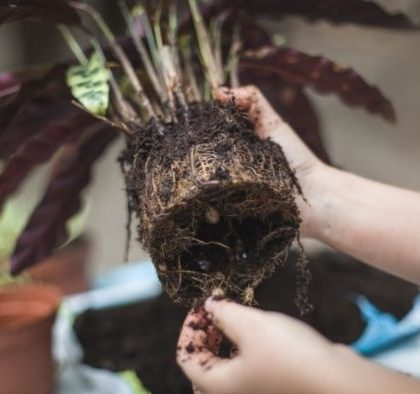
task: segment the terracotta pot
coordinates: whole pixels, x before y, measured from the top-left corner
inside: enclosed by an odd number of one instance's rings
[[[38,265],[29,270],[29,272],[34,280],[41,282],[49,283],[58,286],[64,295],[72,294],[82,292],[89,289],[89,281],[88,266],[90,251],[90,242],[86,239],[81,239],[54,253],[54,255]]]
[[[59,289],[55,286],[43,284],[27,284],[20,286],[14,284],[0,289],[0,394],[52,394],[54,390],[54,368],[51,351],[52,327],[61,296]]]

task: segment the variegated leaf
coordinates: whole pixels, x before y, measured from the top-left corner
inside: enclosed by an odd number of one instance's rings
[[[97,115],[105,115],[109,105],[109,83],[110,73],[101,54],[96,50],[86,64],[73,66],[67,71],[67,83],[71,90],[73,96],[90,112]]]

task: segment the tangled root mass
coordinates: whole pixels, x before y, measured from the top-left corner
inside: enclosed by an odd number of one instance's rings
[[[138,229],[139,240],[150,254],[164,288],[174,301],[190,305],[208,296],[216,288],[222,289],[227,296],[245,303],[253,303],[253,290],[264,278],[272,274],[277,266],[285,261],[289,248],[298,235],[300,220],[294,197],[300,189],[294,174],[290,169],[281,147],[267,140],[262,140],[257,137],[246,117],[231,105],[225,106],[215,103],[201,103],[192,106],[187,114],[180,112],[177,122],[161,125],[150,123],[136,132],[135,138],[129,140],[126,149],[121,156],[128,194],[130,211],[135,212],[139,220]],[[307,283],[308,272],[306,264],[300,271],[303,279],[299,282]],[[306,302],[305,289],[301,289],[299,297],[302,309]]]

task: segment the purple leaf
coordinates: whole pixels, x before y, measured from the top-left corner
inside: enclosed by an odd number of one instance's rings
[[[228,2],[220,0],[215,0],[203,8],[206,13],[207,19],[218,14],[228,7],[237,11],[239,15],[244,15],[252,21],[264,16],[276,19],[282,18],[288,15],[300,15],[311,20],[325,19],[337,23],[354,23],[364,25],[383,27],[409,29],[416,29],[418,28],[412,20],[402,13],[390,13],[374,1],[360,0],[252,0],[232,0]]]
[[[246,2],[246,9],[250,15],[267,15],[271,17],[281,17],[287,14],[293,14],[302,15],[310,19],[327,19],[337,23],[350,22],[365,25],[369,25],[396,28],[413,28],[414,24],[409,18],[401,13],[391,14],[378,4],[373,1],[359,0],[296,0],[292,1],[288,0],[252,0]]]
[[[246,21],[241,26],[241,38],[245,50],[257,50],[263,47],[273,45],[272,39],[270,34],[263,28],[259,24],[252,22]]]
[[[42,76],[37,78],[24,81],[11,74],[2,75],[3,80],[8,81],[0,85],[0,138],[8,133],[8,128],[20,112],[25,108],[27,104],[33,102],[37,99],[42,101],[45,97],[49,97],[55,101],[62,95],[66,99],[70,97],[68,90],[65,85],[64,76],[66,67],[63,65],[58,65]],[[14,78],[15,83],[11,84]]]
[[[17,76],[12,73],[2,73],[4,74],[0,74],[0,100],[2,96],[6,96],[16,92],[20,87],[20,82]]]
[[[57,24],[61,23],[66,24],[76,24],[80,23],[80,18],[76,11],[64,0],[0,0],[0,25],[7,23],[23,20],[32,20]]]
[[[29,68],[21,73],[8,73],[0,74],[0,160],[3,160],[17,151],[26,140],[47,127],[52,122],[70,119],[75,113],[75,108],[71,103],[71,94],[65,80],[65,72],[71,63],[71,62],[58,64],[49,71],[40,73]],[[122,37],[118,40],[139,73],[142,69],[142,62],[133,45],[132,41],[126,37]],[[103,50],[110,62],[117,61],[109,47],[105,46]]]
[[[58,149],[64,145],[78,140],[85,132],[86,128],[98,122],[95,119],[84,113],[80,113],[68,121],[57,123],[52,123],[47,127],[27,140],[16,153],[9,158],[0,174],[0,213],[5,200],[23,183],[30,172],[38,165],[47,162],[55,154]]]
[[[278,78],[274,78],[270,76],[263,78],[256,73],[246,72],[239,76],[242,84],[250,84],[258,86],[273,107],[296,132],[315,154],[322,160],[327,163],[331,163],[322,138],[318,116],[310,100],[305,93],[302,88],[285,84]],[[253,23],[245,23],[242,27],[242,38],[247,50],[255,50],[273,44],[270,36],[260,25]]]
[[[325,143],[322,137],[319,120],[316,112],[310,100],[302,89],[293,86],[282,84],[279,82],[277,90],[270,85],[264,90],[268,99],[274,107],[289,124],[316,155],[325,162],[330,164],[331,160],[326,150]]]
[[[81,191],[89,184],[93,165],[118,135],[115,130],[106,126],[93,134],[71,155],[65,160],[60,169],[51,180],[43,198],[34,211],[18,241],[11,262],[11,272],[15,275],[48,257],[56,247],[66,240],[67,234],[66,227],[67,221],[79,211],[81,206]]]
[[[280,76],[283,82],[291,85],[303,87],[308,86],[321,93],[332,93],[336,95],[345,103],[351,106],[361,107],[372,113],[381,115],[388,121],[394,122],[396,117],[392,103],[382,94],[378,88],[367,83],[360,75],[350,68],[345,68],[323,57],[307,55],[297,50],[285,47],[267,47],[259,51],[245,55],[241,61],[241,74],[255,73],[261,77]]]
[[[43,100],[38,99],[29,104],[17,117],[7,130],[6,135],[0,136],[0,160],[6,161],[14,154],[18,153],[27,142],[33,138],[39,133],[43,132],[50,127],[50,124],[71,122],[73,117],[81,111],[65,100],[57,101],[47,99]]]

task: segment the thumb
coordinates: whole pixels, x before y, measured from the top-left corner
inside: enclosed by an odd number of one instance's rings
[[[240,348],[242,344],[248,340],[254,330],[261,320],[261,316],[262,312],[252,308],[240,305],[236,303],[226,300],[219,300],[213,297],[207,300],[205,304],[205,310],[210,314],[213,324],[218,328],[233,342]]]
[[[215,91],[215,98],[223,103],[233,102],[236,107],[241,111],[246,112],[254,125],[257,135],[263,139],[270,137],[274,133],[281,131],[288,126],[274,109],[257,87],[251,85],[233,89],[225,88],[220,88]]]
[[[228,377],[234,373],[238,363],[227,359],[223,359],[217,356],[219,347],[222,337],[220,332],[207,317],[206,311],[202,308],[196,308],[189,313],[185,321],[180,334],[177,350],[177,362],[183,370],[186,375],[193,383],[194,390],[196,394],[201,394],[211,389],[212,392],[218,392],[221,390],[215,391],[215,387],[222,387],[229,383]]]

